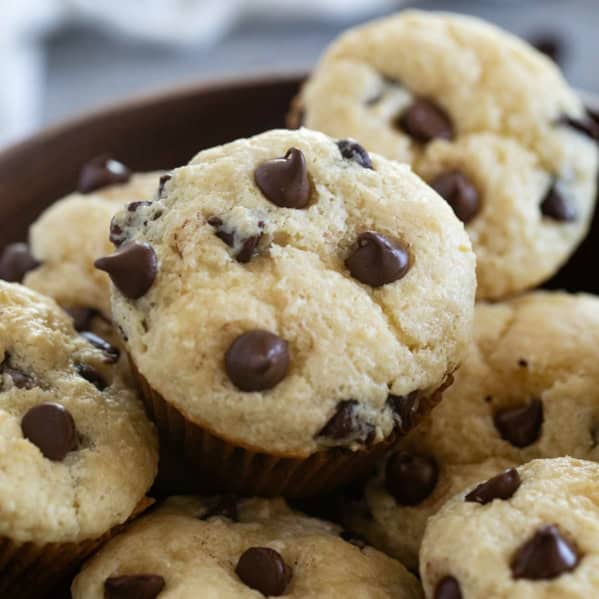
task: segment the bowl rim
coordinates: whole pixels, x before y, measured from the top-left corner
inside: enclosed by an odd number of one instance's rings
[[[152,105],[200,94],[216,93],[234,89],[241,90],[245,88],[269,85],[299,83],[308,76],[309,71],[300,68],[289,70],[273,70],[258,71],[251,74],[236,74],[212,77],[196,81],[189,81],[169,86],[163,86],[133,94],[103,104],[99,106],[59,120],[5,146],[0,147],[0,163],[12,155],[26,150],[28,146],[42,144],[68,130],[72,131],[91,122],[123,112],[139,110]],[[599,107],[599,97],[597,103]]]

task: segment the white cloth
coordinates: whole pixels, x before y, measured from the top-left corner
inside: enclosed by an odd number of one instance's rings
[[[348,19],[397,6],[398,0],[0,0],[0,73],[4,82],[0,89],[0,145],[28,133],[38,124],[40,104],[43,98],[44,60],[43,35],[66,24],[79,22],[105,28],[125,35],[164,43],[180,45],[215,43],[244,17],[266,15],[270,18],[293,18]]]

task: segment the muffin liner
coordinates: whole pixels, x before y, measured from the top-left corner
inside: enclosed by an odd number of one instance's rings
[[[305,458],[273,455],[235,444],[192,422],[154,390],[130,359],[133,373],[137,380],[149,416],[156,424],[163,444],[180,456],[187,463],[189,475],[195,477],[205,492],[221,492],[226,491],[251,496],[301,498],[325,493],[369,474],[378,460],[392,448],[405,430],[396,429],[383,441],[360,450],[352,451],[345,448],[335,447],[319,451]],[[410,420],[412,426],[441,399],[442,388],[428,397],[419,398],[417,411]]]
[[[77,543],[57,543],[37,544],[32,542],[18,543],[6,537],[0,537],[0,597],[14,599],[37,599],[54,596],[51,593],[58,585],[74,575],[81,563],[97,549],[121,530],[126,523],[115,527],[99,538],[87,540]],[[131,521],[154,502],[145,497],[137,506],[127,522]]]

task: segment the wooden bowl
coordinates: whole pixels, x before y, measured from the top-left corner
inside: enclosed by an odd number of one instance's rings
[[[301,85],[304,75],[268,76],[195,85],[119,104],[54,127],[0,153],[0,250],[9,243],[27,239],[28,225],[51,203],[75,189],[81,167],[91,158],[108,152],[136,171],[167,169],[185,164],[199,150],[271,129],[285,126],[285,116],[291,101]],[[599,292],[599,277],[590,277],[594,257],[599,255],[599,217],[595,217],[589,236],[569,262],[545,287],[567,289],[573,291]],[[162,455],[162,485],[155,489],[160,495],[166,492],[193,492],[193,488],[186,487],[184,471],[178,461],[170,461],[168,455]],[[584,97],[589,107],[599,110],[599,100],[588,96]],[[53,599],[70,596],[66,589],[52,594]]]

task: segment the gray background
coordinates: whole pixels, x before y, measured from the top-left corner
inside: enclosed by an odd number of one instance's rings
[[[260,19],[242,23],[218,44],[209,48],[174,48],[123,39],[106,32],[81,28],[60,31],[47,40],[47,76],[44,105],[44,123],[50,123],[134,94],[145,93],[170,86],[226,76],[271,71],[309,69],[326,45],[341,31],[354,23],[285,22]],[[595,0],[420,0],[403,5],[436,10],[451,10],[481,16],[525,37],[551,32],[557,33],[564,41],[567,52],[563,65],[569,80],[578,87],[599,92],[599,78],[595,63],[599,50],[599,2]]]

